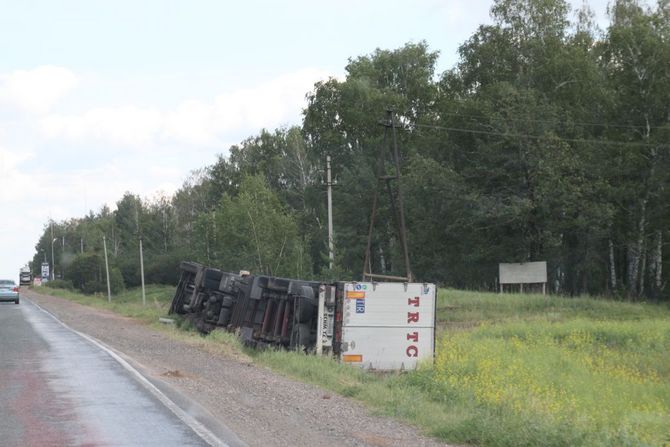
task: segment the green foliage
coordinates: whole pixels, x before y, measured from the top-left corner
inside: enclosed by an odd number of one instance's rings
[[[109,280],[111,293],[117,294],[125,290],[125,286],[124,279],[122,275],[120,270],[116,267],[110,266],[110,270],[109,274],[110,276]],[[98,289],[96,292],[103,291]]]
[[[179,279],[179,263],[186,258],[181,252],[176,251],[168,253],[160,253],[156,255],[148,256],[145,260],[145,283],[173,285],[176,285]]]
[[[222,266],[234,271],[244,269],[255,273],[291,277],[304,277],[309,274],[310,262],[299,233],[295,217],[285,210],[275,193],[269,188],[261,176],[243,178],[239,194],[235,197],[224,196],[215,214],[213,224],[216,225],[215,234],[219,249],[218,255]]]
[[[86,294],[93,294],[107,291],[107,283],[104,259],[105,258],[96,253],[76,255],[67,272],[67,279],[72,283],[74,287]],[[125,289],[122,273],[118,267],[110,265],[109,271],[110,290],[114,295]]]
[[[83,290],[93,288],[93,286],[88,284],[100,284],[103,279],[104,260],[96,253],[77,255],[68,270],[68,277],[76,288]]]
[[[48,287],[56,289],[74,290],[74,286],[71,280],[54,280],[48,282]]]

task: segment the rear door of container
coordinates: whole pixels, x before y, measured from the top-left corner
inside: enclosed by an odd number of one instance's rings
[[[416,283],[385,283],[349,282],[341,283],[343,302],[341,359],[345,362],[358,365],[364,368],[386,370],[415,369],[419,361],[433,360],[434,350],[436,288],[434,284]]]

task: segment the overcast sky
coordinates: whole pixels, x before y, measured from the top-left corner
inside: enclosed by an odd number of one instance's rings
[[[211,164],[230,146],[264,129],[300,123],[304,97],[315,82],[333,76],[342,78],[348,58],[371,53],[376,48],[395,49],[407,42],[426,40],[432,50],[439,50],[438,74],[456,64],[458,47],[483,23],[488,23],[491,2],[475,0],[353,1],[305,1],[143,0],[21,0],[0,0],[0,211],[0,278],[18,278],[18,269],[32,257],[39,236],[50,217],[57,220],[79,217],[106,204],[112,206],[127,190],[147,198],[176,191],[192,170]],[[594,0],[589,3],[604,27],[606,0]]]

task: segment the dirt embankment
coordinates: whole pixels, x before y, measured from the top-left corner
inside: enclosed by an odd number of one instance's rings
[[[446,445],[424,436],[415,429],[389,418],[374,416],[361,404],[311,385],[301,383],[276,374],[265,368],[221,354],[214,354],[151,329],[131,319],[106,311],[83,306],[61,298],[41,295],[31,291],[24,295],[74,329],[92,336],[129,359],[155,382],[164,382],[190,400],[198,404],[237,435],[245,443],[251,446],[439,446]]]

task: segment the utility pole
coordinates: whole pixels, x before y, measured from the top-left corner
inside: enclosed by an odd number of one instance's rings
[[[383,142],[380,149],[377,177],[378,183],[374,192],[365,257],[363,268],[363,281],[379,279],[393,281],[412,282],[414,278],[410,268],[403,198],[401,184],[400,160],[396,132],[396,127],[393,110],[387,110],[386,120],[381,123],[384,127]],[[395,221],[405,266],[405,276],[400,276],[372,273],[372,245],[374,226],[378,207],[380,186],[382,182],[386,183],[386,188],[390,197],[391,213]],[[394,175],[386,175],[386,166],[388,135],[389,131],[391,135],[391,147],[390,154],[392,160]]]
[[[143,255],[143,248],[142,237],[140,237],[139,242],[140,265],[141,274],[142,300],[143,306],[146,306],[145,284],[144,276]]]
[[[108,298],[108,302],[111,303],[111,294],[110,281],[109,270],[108,259],[106,243],[106,237],[107,236],[103,235],[103,243],[105,259],[106,272],[107,286]]]
[[[80,251],[83,255],[84,247],[84,243],[83,238],[80,238]]]
[[[61,279],[63,280],[65,279],[64,272],[64,265],[65,249],[65,245],[64,234],[62,237],[62,250],[60,258],[61,270]]]
[[[54,252],[54,247],[53,226],[53,222],[54,221],[50,220],[51,238],[52,242],[51,243],[51,279],[54,280],[55,278],[55,273]]]
[[[332,206],[332,188],[333,184],[331,174],[331,158],[328,154],[326,157],[327,187],[327,195],[328,217],[328,236],[329,258],[329,268],[332,272],[334,265],[334,254],[333,231]]]

